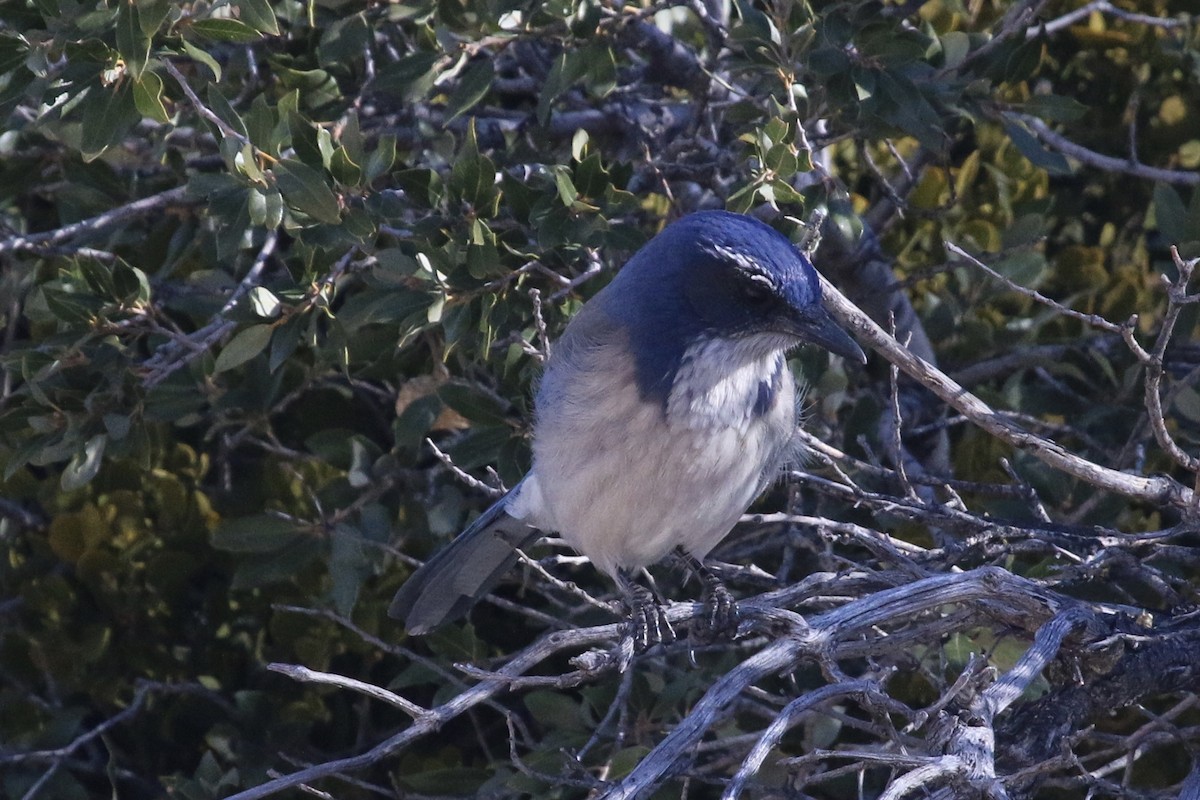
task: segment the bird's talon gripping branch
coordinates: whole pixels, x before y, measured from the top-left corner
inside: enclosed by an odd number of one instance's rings
[[[693,634],[698,641],[705,643],[726,639],[730,640],[736,637],[739,623],[740,615],[736,601],[729,589],[714,576],[709,573],[714,582],[707,587],[703,596],[704,607],[699,622],[693,629]]]
[[[666,614],[666,610],[650,590],[632,580],[625,573],[618,573],[617,578],[618,586],[624,596],[624,601],[629,611],[632,635],[636,652],[641,653],[658,644],[670,644],[676,640],[676,634]]]
[[[645,604],[637,606],[633,612],[632,619],[634,630],[635,649],[639,652],[644,652],[657,644],[670,644],[676,640],[676,634],[662,606],[650,598]]]
[[[733,595],[716,574],[699,560],[681,548],[677,548],[675,555],[678,562],[701,581],[703,586],[702,599],[703,607],[699,616],[694,620],[691,631],[691,638],[700,643],[704,644],[736,638],[740,617],[737,604]]]

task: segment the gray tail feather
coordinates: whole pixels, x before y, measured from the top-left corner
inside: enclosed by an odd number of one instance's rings
[[[516,549],[528,546],[540,533],[506,512],[509,501],[519,489],[519,485],[489,508],[458,536],[411,575],[395,596],[388,610],[389,616],[403,620],[407,631],[413,635],[421,635],[465,615],[475,602],[494,588],[503,576],[517,561]]]

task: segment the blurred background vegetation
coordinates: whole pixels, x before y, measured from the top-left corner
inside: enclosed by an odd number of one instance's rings
[[[409,570],[489,501],[450,472],[424,440],[488,484],[513,483],[527,465],[531,390],[546,344],[638,245],[680,213],[712,206],[755,212],[797,238],[814,212],[826,217],[823,269],[862,303],[901,292],[926,355],[997,407],[1081,453],[1118,469],[1188,476],[1146,441],[1139,365],[1117,337],[1055,313],[945,252],[947,241],[974,253],[1004,276],[1079,310],[1155,332],[1166,306],[1160,276],[1175,274],[1167,247],[1200,255],[1200,33],[1192,0],[840,2],[765,0],[624,4],[610,0],[313,0],[120,1],[12,0],[0,4],[0,360],[0,797],[217,798],[303,765],[365,750],[407,719],[344,691],[300,685],[263,668],[276,660],[342,673],[430,702],[455,690],[449,664],[486,661],[533,639],[546,623],[482,605],[469,623],[415,643],[383,611]],[[338,796],[586,796],[586,787],[563,779],[562,754],[588,743],[622,682],[615,676],[578,689],[534,691],[503,701],[519,718],[526,770],[510,761],[505,719],[482,709],[360,777],[326,787]],[[1006,457],[1059,523],[1139,532],[1174,524],[1161,510],[1072,481],[968,425],[941,423],[914,399],[915,433],[944,437],[927,451],[929,472],[981,485],[1010,483]],[[639,669],[626,691],[633,722],[591,748],[581,766],[620,776],[683,714],[723,665],[675,658]],[[889,447],[876,421],[889,403],[886,367],[826,369],[822,355],[799,354],[796,373],[815,381],[807,427],[866,461]],[[1165,413],[1181,446],[1195,453],[1200,431],[1194,304],[1176,328]],[[800,488],[781,488],[761,508],[811,509],[928,545],[930,530]],[[1196,602],[1197,565],[1184,559],[1165,565],[1171,588],[1087,585],[1082,591],[1156,608]],[[771,551],[750,532],[764,566],[817,565],[831,546],[791,538]],[[1179,782],[1189,770],[1182,745],[1136,779],[1147,793]],[[1020,497],[967,492],[980,514],[1022,516]],[[847,778],[795,796],[850,797],[858,790]],[[589,568],[565,564],[562,575],[606,592]],[[807,731],[805,746],[854,734],[831,726]],[[1045,575],[1045,561],[1015,559],[1004,566]],[[959,640],[938,657],[962,665]],[[697,778],[689,797],[718,792]],[[763,778],[787,785],[785,768]],[[736,717],[719,734],[741,734]],[[856,273],[870,260],[884,273]]]

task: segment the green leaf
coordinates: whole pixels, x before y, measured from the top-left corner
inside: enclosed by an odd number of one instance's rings
[[[246,43],[255,42],[262,38],[260,33],[248,24],[237,20],[226,18],[210,18],[194,21],[191,26],[191,30],[202,37],[218,41],[237,43]]]
[[[365,143],[359,121],[358,115],[355,111],[351,110],[345,114],[338,139],[340,147],[345,148],[347,156],[356,164],[361,164],[365,162],[366,156]]]
[[[407,56],[379,71],[370,87],[375,91],[392,95],[405,102],[414,102],[424,98],[432,86],[438,72],[437,66],[442,59],[441,53],[421,51]]]
[[[584,732],[588,728],[586,714],[578,698],[559,692],[544,690],[539,690],[527,693],[523,701],[534,720],[555,730]]]
[[[111,270],[105,263],[93,258],[81,258],[78,262],[80,272],[91,290],[98,295],[110,298],[117,299],[117,294]]]
[[[952,31],[940,36],[940,42],[943,54],[943,66],[947,69],[956,69],[963,61],[969,52],[970,46],[970,40],[968,35],[960,31]]]
[[[404,190],[415,202],[423,204],[427,207],[432,207],[441,202],[443,195],[443,187],[440,174],[436,170],[425,168],[415,168],[398,171],[393,177],[398,187]]]
[[[155,72],[147,71],[142,73],[141,77],[133,82],[133,93],[135,105],[139,113],[160,123],[168,123],[170,118],[162,101],[163,81]]]
[[[368,156],[365,168],[364,184],[369,185],[390,170],[395,160],[396,154],[396,137],[390,133],[380,137],[376,147]]]
[[[605,169],[599,152],[593,152],[577,163],[573,171],[573,180],[574,184],[581,194],[590,198],[601,198],[611,185],[611,178],[609,172]]]
[[[333,22],[323,31],[317,50],[318,62],[324,67],[335,67],[344,68],[362,58],[371,36],[371,31],[364,14],[360,12]]]
[[[237,559],[237,567],[229,586],[233,591],[245,590],[292,579],[311,562],[322,555],[325,548],[322,540],[314,536],[295,537],[291,544],[265,553],[246,553]]]
[[[141,76],[149,56],[150,39],[141,26],[139,18],[139,10],[132,0],[118,0],[118,6],[116,26],[116,43],[130,76],[136,79]]]
[[[1004,129],[1013,143],[1025,158],[1038,167],[1044,169],[1051,174],[1065,175],[1071,173],[1070,165],[1064,156],[1057,152],[1046,149],[1038,139],[1020,124],[1007,118],[1004,123]]]
[[[270,155],[277,157],[281,141],[279,121],[280,117],[273,99],[270,103],[263,94],[258,94],[252,101],[249,109],[241,115],[251,141],[256,147]]]
[[[129,304],[149,301],[151,294],[150,284],[147,276],[142,270],[130,265],[122,259],[118,259],[113,267],[112,271],[114,298],[123,304]]]
[[[411,402],[393,422],[392,429],[394,440],[397,447],[410,449],[418,447],[429,431],[442,410],[443,404],[434,393]]]
[[[559,54],[552,67],[542,88],[539,98],[537,112],[538,122],[544,126],[548,124],[553,105],[557,98],[579,79],[583,75],[579,60],[570,58],[569,51]]]
[[[1034,75],[1040,67],[1044,55],[1045,47],[1044,42],[1039,38],[1025,40],[1012,52],[1004,66],[1004,73],[1006,82],[1015,83],[1026,80]]]
[[[1177,388],[1173,403],[1173,407],[1181,416],[1194,424],[1200,422],[1200,394],[1191,386],[1182,385]]]
[[[512,429],[507,426],[493,426],[470,430],[447,451],[456,465],[467,470],[476,469],[496,462],[502,447],[513,435]]]
[[[867,100],[874,95],[876,87],[876,73],[874,70],[862,68],[856,66],[851,69],[851,78],[855,89],[857,100],[862,101]]]
[[[909,77],[899,70],[881,70],[877,72],[878,94],[871,97],[871,103],[880,117],[917,138],[930,149],[940,150],[945,143],[946,132],[937,113],[920,89]]]
[[[1181,197],[1175,188],[1165,183],[1155,184],[1153,195],[1155,225],[1162,235],[1172,244],[1179,244],[1200,238],[1200,225],[1193,221]]]
[[[215,84],[210,84],[206,93],[209,106],[216,115],[231,128],[245,138],[249,138],[248,132],[244,122],[228,100]]]
[[[833,47],[822,47],[813,51],[809,58],[809,67],[817,76],[830,77],[843,74],[849,70],[851,66],[850,56],[841,48]]]
[[[553,170],[554,174],[555,182],[559,197],[564,206],[571,207],[575,202],[579,194],[572,181],[570,168],[562,165],[556,165]]]
[[[1034,249],[1018,249],[1007,254],[1001,259],[992,265],[993,269],[1011,280],[1018,285],[1031,288],[1036,288],[1044,276],[1047,266],[1045,255]]]
[[[348,429],[335,426],[331,425],[315,433],[304,440],[305,448],[335,468],[349,471],[369,469],[369,464],[381,455],[380,449],[367,438]],[[358,479],[366,477],[364,472]]]
[[[628,774],[643,761],[650,751],[650,747],[643,745],[635,745],[615,752],[609,757],[608,770],[609,779],[613,780],[623,777]]]
[[[772,146],[764,155],[763,159],[766,166],[772,171],[783,178],[791,178],[796,172],[800,163],[792,145],[782,142]]]
[[[330,171],[337,182],[345,186],[358,186],[362,178],[362,170],[360,166],[352,161],[345,147],[338,147],[333,152],[330,164]]]
[[[293,544],[303,534],[305,529],[295,521],[267,514],[260,514],[253,516],[230,519],[223,522],[212,534],[210,542],[214,548],[230,552],[253,553],[262,553],[275,551]]]
[[[171,0],[136,0],[138,19],[142,32],[147,39],[152,39],[168,16],[173,6]]]
[[[296,350],[300,342],[306,322],[306,316],[299,314],[295,314],[278,327],[272,338],[270,352],[268,360],[268,368],[271,373],[276,372],[279,368]]]
[[[289,111],[286,116],[293,148],[299,161],[315,169],[323,169],[328,167],[332,151],[332,145],[328,132],[317,126],[297,111]]]
[[[248,209],[251,223],[267,229],[274,229],[280,225],[283,217],[284,205],[282,197],[277,190],[262,190],[256,187],[250,190],[248,201]]]
[[[84,293],[67,292],[51,286],[43,286],[41,290],[42,295],[50,312],[56,317],[66,322],[89,324],[103,308],[104,303],[97,297]]]
[[[506,424],[506,413],[500,402],[494,397],[463,381],[450,381],[437,388],[437,396],[448,406],[471,422],[485,425],[502,426]]]
[[[80,105],[82,112],[82,128],[80,142],[80,150],[85,160],[89,161],[95,159],[111,146],[120,142],[141,117],[136,106],[130,81],[124,81],[110,90],[100,86],[92,86]]]
[[[241,19],[259,32],[275,36],[281,34],[277,22],[276,15],[267,0],[237,0],[237,4],[241,12]]]
[[[341,232],[358,244],[365,245],[372,241],[378,232],[376,221],[373,216],[362,208],[350,208],[342,219]]]
[[[491,86],[494,79],[494,67],[490,58],[483,58],[468,66],[461,76],[458,84],[448,101],[446,107],[447,121],[451,121],[472,108],[485,97]]]
[[[1087,105],[1071,97],[1049,94],[1035,94],[1027,99],[1023,104],[1023,109],[1030,114],[1049,121],[1066,122],[1074,122],[1082,119],[1089,109]]]
[[[468,127],[465,141],[451,170],[449,188],[461,201],[470,205],[483,216],[493,216],[499,197],[499,193],[496,187],[496,169],[493,161],[479,152],[473,118]]]
[[[296,160],[286,159],[277,163],[272,169],[278,187],[285,201],[290,207],[299,211],[318,221],[333,224],[340,222],[340,211],[337,199],[322,175],[312,168]]]
[[[354,526],[344,523],[336,526],[331,535],[331,554],[329,568],[331,584],[331,599],[336,610],[344,616],[349,617],[353,610],[363,583],[370,574],[374,563],[364,545],[361,533]]]
[[[214,374],[226,371],[241,365],[253,358],[265,349],[270,340],[274,328],[266,323],[248,327],[238,332],[222,350],[217,359],[214,369]]]
[[[203,64],[208,67],[212,71],[215,82],[221,82],[222,70],[215,58],[206,51],[192,44],[185,39],[181,39],[181,44],[186,54],[193,60]]]
[[[97,434],[89,439],[83,446],[71,459],[63,471],[60,482],[63,491],[71,491],[80,488],[90,482],[96,475],[101,467],[108,436],[104,434]]]
[[[223,260],[234,257],[239,251],[248,245],[246,232],[251,224],[249,213],[249,197],[252,192],[231,175],[211,176],[222,180],[214,182],[215,186],[208,196],[210,215],[218,221],[214,235],[218,250],[218,258]],[[190,184],[189,189],[203,190],[203,186],[196,186]]]
[[[747,45],[768,46],[780,40],[779,33],[771,19],[747,0],[735,0],[734,7],[741,24],[734,26],[733,34],[737,40]]]

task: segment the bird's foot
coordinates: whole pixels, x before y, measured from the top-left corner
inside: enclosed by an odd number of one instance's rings
[[[676,634],[667,616],[665,607],[661,605],[650,590],[645,587],[625,579],[621,585],[629,611],[634,649],[639,653],[644,652],[657,644],[670,644],[676,640]]]
[[[702,598],[703,608],[701,614],[693,622],[690,635],[697,642],[706,644],[721,640],[731,640],[735,638],[740,620],[740,615],[736,601],[732,594],[716,574],[693,556],[681,550],[677,554],[687,569],[697,576],[703,585]]]
[[[703,608],[700,616],[693,624],[691,635],[700,643],[709,643],[721,640],[732,640],[736,637],[740,620],[740,614],[736,601],[728,588],[710,572],[711,583],[707,582],[702,596]]]

